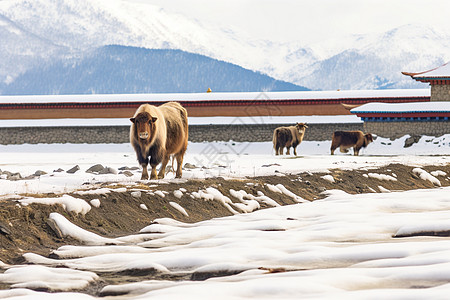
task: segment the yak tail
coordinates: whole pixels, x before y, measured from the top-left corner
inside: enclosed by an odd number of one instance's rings
[[[273,147],[276,151],[276,146],[278,141],[278,137],[279,131],[278,129],[275,129],[273,135]]]

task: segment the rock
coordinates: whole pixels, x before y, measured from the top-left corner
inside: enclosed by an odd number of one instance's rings
[[[85,171],[88,173],[94,173],[98,174],[99,173],[105,169],[101,164],[97,164],[93,166],[92,166],[87,170]]]
[[[406,148],[410,147],[415,143],[416,143],[420,140],[421,136],[417,135],[413,135],[415,136],[412,136],[406,139],[404,143],[404,148]]]
[[[52,171],[55,172],[63,172],[64,170],[60,168],[57,168],[59,169]]]
[[[41,176],[47,174],[46,172],[41,170],[37,170],[34,174],[34,176]]]
[[[11,233],[10,228],[9,230],[8,226],[5,225],[0,223],[0,233],[6,235],[10,235]]]
[[[133,175],[133,173],[127,170],[123,172],[118,173],[121,174],[123,174],[128,177],[132,177]]]
[[[117,170],[123,171],[130,170],[130,171],[139,169],[139,167],[133,166],[135,167],[131,167],[123,166],[125,167],[121,167]]]
[[[9,173],[8,171],[9,174],[7,178],[9,180],[14,181],[22,179],[22,177],[20,173]]]
[[[58,238],[63,238],[64,236],[54,220],[52,219],[47,219],[47,224],[53,231]]]
[[[80,170],[80,167],[77,165],[67,171],[66,172],[66,173],[73,174]]]
[[[184,167],[182,168],[187,169],[193,169],[198,168],[194,165],[189,163],[185,163]]]
[[[104,169],[98,172],[98,174],[116,174],[118,173],[117,170],[116,170],[113,168],[109,167],[105,167]]]
[[[326,188],[324,187],[319,187],[316,189],[320,192],[318,193],[322,193],[326,191]]]

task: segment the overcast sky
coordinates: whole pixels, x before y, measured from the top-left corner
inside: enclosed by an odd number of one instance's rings
[[[232,28],[250,37],[259,38],[275,41],[302,41],[309,43],[329,38],[351,34],[381,32],[403,25],[415,23],[422,23],[438,26],[443,30],[450,27],[450,1],[445,0],[307,0],[170,0],[127,0],[154,4],[163,8],[167,11],[178,13],[206,22],[211,22],[223,27]]]

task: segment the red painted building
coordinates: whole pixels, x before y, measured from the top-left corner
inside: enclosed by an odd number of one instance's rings
[[[239,117],[244,116],[301,116],[324,115],[349,115],[350,113],[348,109],[360,105],[373,102],[392,103],[421,102],[430,100],[429,89],[416,89],[414,90],[376,90],[330,91],[273,92],[238,93],[213,93],[172,94],[86,95],[56,95],[34,96],[0,96],[0,119],[45,119],[68,118],[128,118],[132,116],[139,105],[146,103],[157,105],[170,101],[178,101],[187,109],[189,116],[196,117],[227,116]]]

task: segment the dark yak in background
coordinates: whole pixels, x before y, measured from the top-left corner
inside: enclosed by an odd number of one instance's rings
[[[331,155],[334,155],[334,152],[339,146],[342,153],[347,153],[349,148],[353,148],[355,156],[358,156],[360,149],[368,146],[373,141],[373,137],[371,133],[364,134],[362,131],[337,131],[333,133],[331,147]]]

